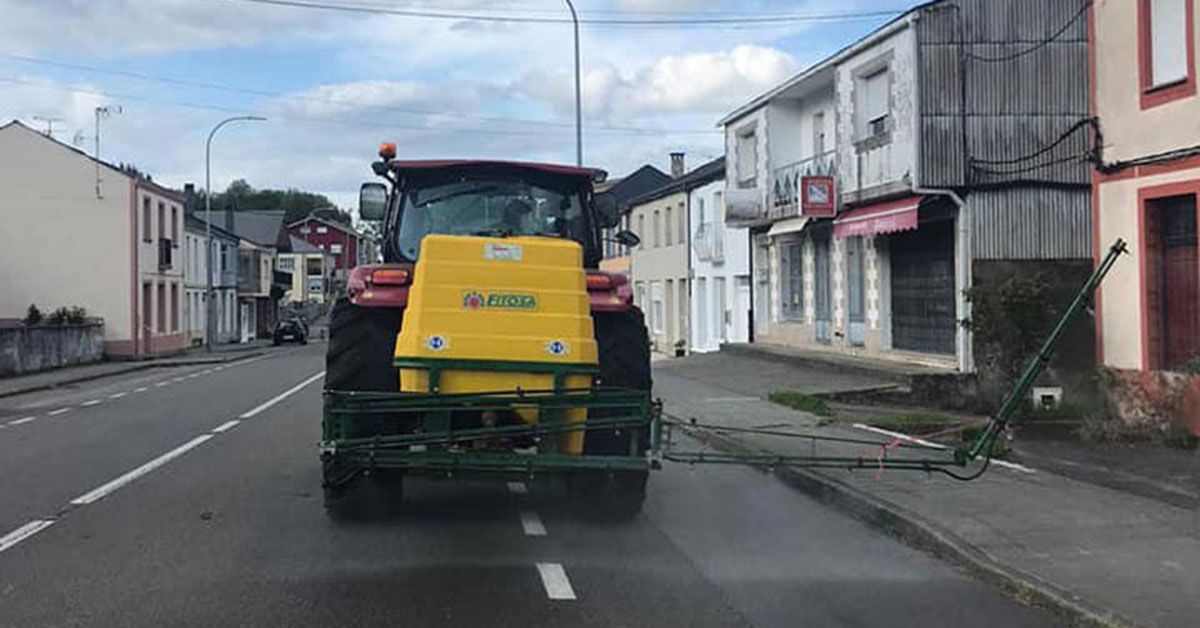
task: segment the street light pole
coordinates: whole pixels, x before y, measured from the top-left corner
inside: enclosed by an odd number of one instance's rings
[[[564,0],[570,11],[573,23],[574,35],[574,62],[575,84],[576,162],[577,166],[583,167],[582,125],[581,92],[581,73],[580,50],[579,23],[576,11],[571,0]]]
[[[235,116],[220,121],[210,132],[207,138],[205,153],[205,223],[206,245],[206,315],[204,341],[206,352],[212,352],[213,324],[215,320],[213,310],[214,299],[213,252],[213,242],[211,224],[211,146],[214,135],[226,124],[237,121],[263,121],[267,118],[256,116]]]

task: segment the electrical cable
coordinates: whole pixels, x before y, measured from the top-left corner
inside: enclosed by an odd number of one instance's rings
[[[1024,156],[1008,159],[998,160],[980,159],[972,157],[971,164],[1006,165],[1020,163],[1028,161],[1047,153],[1063,143],[1073,134],[1081,128],[1088,126],[1095,126],[1097,121],[1093,118],[1089,117],[1080,120],[1076,122],[1051,143],[1034,152]]]
[[[1079,11],[1061,27],[1047,39],[1037,43],[1030,47],[1012,54],[994,57],[989,57],[976,54],[968,51],[964,52],[965,56],[972,59],[983,62],[1005,62],[1017,59],[1032,53],[1046,46],[1055,41],[1060,37],[1077,21],[1081,18],[1092,5],[1093,0],[1085,0]]]

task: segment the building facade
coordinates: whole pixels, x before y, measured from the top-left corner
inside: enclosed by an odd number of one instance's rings
[[[286,229],[289,236],[302,241],[332,256],[334,264],[334,277],[343,281],[348,277],[349,271],[360,264],[370,262],[368,247],[361,245],[364,236],[350,226],[311,215],[303,219],[287,225]]]
[[[691,289],[690,302],[689,349],[694,352],[718,351],[721,345],[728,342],[744,343],[750,340],[751,288],[748,229],[728,226],[725,221],[725,162],[721,159],[719,167],[714,166],[708,176],[713,178],[690,190],[688,196],[690,233],[689,244]]]
[[[207,285],[209,256],[205,251],[207,240],[206,224],[195,216],[188,213],[185,217],[183,255],[185,285],[184,322],[189,344],[200,345],[204,342],[208,317]],[[234,343],[239,337],[237,326],[237,272],[236,261],[239,241],[236,236],[214,225],[212,229],[213,293],[213,308],[214,322],[212,343]]]
[[[653,166],[647,164],[624,177],[598,184],[594,192],[611,195],[618,207],[621,215],[621,221],[618,226],[604,231],[604,252],[599,269],[611,272],[629,274],[631,269],[631,251],[613,240],[615,233],[622,230],[632,230],[629,218],[630,209],[629,201],[664,185],[670,182],[671,177]]]
[[[0,232],[19,235],[6,244],[5,272],[0,274],[0,317],[22,318],[31,303],[46,311],[63,306],[81,306],[104,321],[106,355],[121,357],[138,357],[181,351],[188,343],[182,315],[184,292],[183,265],[179,251],[183,226],[183,199],[179,194],[155,184],[140,174],[120,170],[15,121],[0,127],[0,157],[5,165],[0,171],[0,188],[5,206],[0,215]]]
[[[1118,237],[1128,242],[1130,255],[1113,267],[1098,298],[1098,352],[1105,366],[1134,371],[1178,371],[1200,358],[1200,257],[1197,234],[1200,188],[1200,99],[1197,95],[1197,55],[1200,21],[1195,0],[1131,0],[1127,2],[1099,2],[1093,7],[1092,38],[1093,104],[1104,143],[1095,175],[1095,251],[1100,256]]]
[[[276,269],[291,274],[290,286],[284,297],[288,303],[326,303],[330,298],[329,288],[335,261],[333,255],[294,237],[290,237],[290,250],[278,252],[276,260]]]
[[[977,279],[999,281],[1011,274],[1053,268],[1066,286],[1086,276],[1092,256],[1088,166],[1087,53],[1085,21],[1077,19],[1087,0],[1048,3],[1043,11],[1020,11],[1020,0],[965,0],[923,4],[728,115],[723,121],[730,164],[726,193],[731,224],[753,228],[756,341],[928,364],[964,371],[974,370],[973,338],[960,322],[971,317],[967,292]]]

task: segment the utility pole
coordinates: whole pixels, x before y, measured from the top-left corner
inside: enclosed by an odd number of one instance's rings
[[[54,130],[53,127],[56,122],[61,122],[62,118],[51,117],[33,116],[34,120],[45,123],[46,127],[44,134],[48,137],[53,138],[53,134]]]
[[[213,244],[211,224],[211,146],[214,135],[226,124],[236,121],[262,121],[266,118],[255,116],[235,116],[220,121],[211,131],[207,138],[205,152],[205,216],[207,281],[206,282],[206,316],[204,341],[206,352],[212,352],[213,324],[215,320],[213,313],[214,296],[213,291],[214,280],[213,275]]]
[[[106,118],[111,115],[123,113],[120,105],[108,105],[95,108],[95,130],[94,143],[95,153],[94,157],[95,173],[95,191],[97,200],[102,198],[100,166],[100,122],[102,118]]]
[[[583,161],[582,126],[581,91],[581,73],[580,50],[579,23],[576,11],[571,0],[565,0],[572,17],[574,33],[574,63],[575,87],[576,165],[582,167]]]

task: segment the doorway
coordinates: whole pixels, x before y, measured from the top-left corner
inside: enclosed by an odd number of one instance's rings
[[[847,330],[849,343],[853,346],[864,346],[866,327],[865,320],[865,250],[863,237],[850,237],[845,240],[846,248],[847,316],[848,320]]]
[[[1146,285],[1148,368],[1171,370],[1178,369],[1200,356],[1200,257],[1198,253],[1196,196],[1191,194],[1148,200],[1145,207]]]
[[[815,317],[815,341],[828,344],[832,339],[830,268],[830,238],[826,236],[814,239],[815,252],[814,269],[815,290],[814,295]]]

